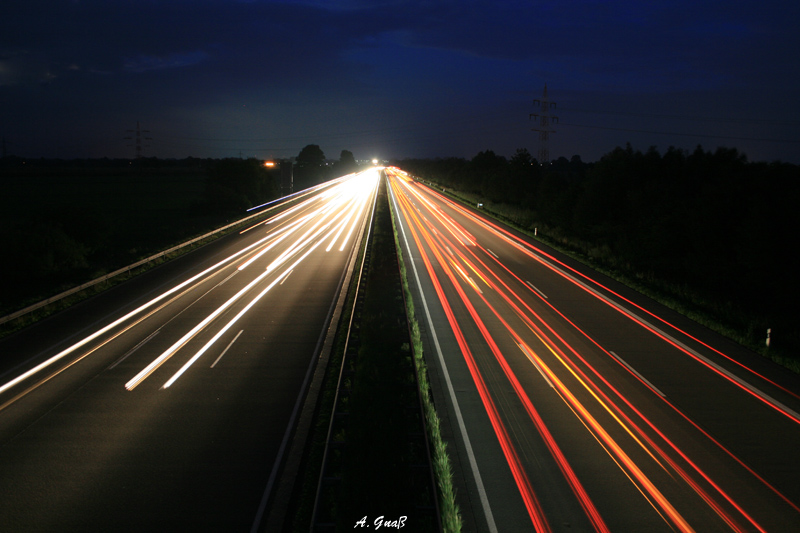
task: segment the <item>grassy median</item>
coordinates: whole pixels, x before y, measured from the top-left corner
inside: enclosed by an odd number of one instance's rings
[[[342,319],[335,349],[330,361],[326,383],[302,476],[301,488],[293,511],[292,531],[308,531],[326,436],[333,411],[331,438],[316,514],[316,530],[349,530],[360,524],[368,528],[399,526],[411,531],[438,531],[440,521],[437,512],[438,491],[431,475],[431,455],[449,466],[446,454],[431,452],[427,443],[430,403],[427,388],[420,396],[419,387],[427,387],[424,377],[419,384],[417,368],[420,358],[418,329],[414,341],[406,312],[403,281],[400,274],[394,230],[385,183],[381,182],[357,300],[353,301],[354,315],[346,356],[342,364],[343,338],[348,320]],[[340,368],[342,372],[335,409],[331,397],[335,394]],[[459,531],[460,527],[445,529]]]
[[[461,531],[462,523],[458,506],[455,500],[455,491],[453,485],[453,476],[451,463],[440,429],[440,420],[433,403],[427,369],[424,356],[418,320],[416,316],[414,302],[409,286],[408,278],[397,231],[395,219],[396,214],[392,209],[392,223],[402,282],[407,315],[410,326],[413,349],[429,440],[431,444],[434,472],[438,490],[439,506],[443,531],[448,532],[456,532]]]

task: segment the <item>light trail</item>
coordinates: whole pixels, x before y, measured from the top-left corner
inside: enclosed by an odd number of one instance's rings
[[[666,397],[663,393],[621,361],[617,356],[606,350],[594,339],[581,329],[550,303],[542,299],[543,303],[556,313],[567,323],[603,352],[606,353],[654,392],[674,411],[714,444],[717,448],[735,461],[767,488],[796,511],[800,513],[800,507],[766,480],[743,461],[724,446],[670,401]],[[580,361],[583,365],[590,369],[595,376],[646,423],[651,429],[659,434],[670,447],[681,453],[674,444],[643,415],[591,365],[573,348],[564,342],[551,326],[530,308],[517,293],[513,291],[490,269],[484,264],[476,254],[467,249],[474,259],[484,267],[516,300],[552,334],[570,350]],[[569,368],[571,372],[575,369],[581,374],[586,381],[591,382],[573,361],[568,364],[562,360],[563,364]],[[496,263],[521,284],[523,280],[517,276],[501,262],[497,259]],[[687,459],[688,464],[698,471],[703,478],[707,477],[695,464]],[[527,321],[521,311],[509,302],[516,312],[522,319]],[[542,340],[541,329],[533,332]],[[534,325],[528,321],[528,326],[534,331]],[[568,360],[564,353],[558,357]],[[600,391],[599,387],[593,384],[593,389]],[[729,499],[728,494],[723,494],[725,499]],[[537,290],[538,295],[547,297]],[[607,400],[611,405],[615,405],[613,401]],[[734,503],[734,507],[740,509],[738,505]],[[621,414],[621,409],[614,407]],[[524,281],[527,285],[531,285],[528,281]],[[645,434],[637,428],[641,435]],[[758,530],[760,525],[754,524]]]
[[[435,289],[458,343],[461,352],[467,364],[472,378],[478,390],[480,397],[502,449],[507,462],[510,468],[532,523],[537,531],[551,531],[540,504],[534,493],[531,485],[508,434],[472,354],[434,271],[431,263],[421,244],[419,235],[413,224],[409,224],[412,236],[417,245],[426,268],[434,284]],[[420,229],[418,218],[407,210],[407,201],[403,196],[399,196],[401,207],[405,212],[406,220],[413,219],[417,221],[417,225]]]
[[[796,422],[800,424],[800,415],[743,380],[732,374],[643,320],[625,308],[592,289],[572,276],[576,276],[621,300],[710,350],[751,374],[800,400],[799,394],[775,382],[688,333],[682,329],[619,294],[611,289],[573,268],[521,238],[489,221],[475,215],[433,189],[414,182],[415,186],[424,187],[428,193],[435,196],[461,214],[496,235],[535,260],[588,292],[640,325],[674,346],[716,373],[759,399]],[[559,265],[558,269],[552,263]]]
[[[38,374],[104,335],[138,316],[183,289],[196,283],[203,283],[205,278],[212,275],[236,259],[264,245],[275,238],[275,234],[270,234],[234,253],[154,298],[68,347],[10,380],[0,386],[0,395],[26,380]],[[270,219],[266,222],[273,223],[300,210],[308,207],[316,198],[312,197],[291,208],[289,215],[285,212]],[[323,186],[330,187],[332,183],[341,186],[342,182],[353,179],[353,175],[333,180],[334,181]],[[283,227],[279,232],[288,230]],[[19,394],[15,399],[20,398]]]
[[[311,194],[319,190],[336,184],[351,177],[352,173],[323,183],[291,194],[263,204],[249,208],[247,212],[253,211],[273,204],[279,202],[284,203],[292,200],[298,198]]]
[[[354,215],[354,214],[360,210],[361,206],[361,202],[356,198],[352,198],[349,204],[350,208],[348,211],[348,215],[340,222],[336,229],[338,230],[334,235],[326,249],[326,252],[329,252],[333,247],[349,221]],[[340,247],[340,252],[342,249]]]
[[[473,479],[476,485],[481,506],[490,533],[497,533],[497,528],[480,471],[466,426],[456,393],[438,337],[437,331],[432,319],[422,286],[418,270],[414,261],[410,261],[416,284],[420,292],[420,298],[434,346],[452,404],[458,426],[465,448]],[[397,226],[400,228],[409,258],[413,257],[405,227],[408,225],[403,222],[397,198],[391,186],[389,190],[396,217]]]
[[[497,345],[458,280],[461,279],[475,290],[475,294],[512,336],[516,344],[530,362],[575,414],[663,519],[682,531],[693,531],[692,527],[598,420],[546,363],[531,350],[498,310],[488,302],[487,298],[456,260],[470,270],[500,297],[528,327],[578,383],[662,469],[670,468],[727,526],[736,531],[745,530],[731,511],[747,521],[750,527],[762,532],[764,528],[684,452],[636,408],[569,344],[544,321],[477,256],[473,249],[481,249],[523,286],[534,292],[546,305],[638,380],[707,437],[711,437],[666,399],[662,393],[623,361],[613,356],[550,304],[545,295],[529,282],[521,280],[502,263],[496,254],[472,242],[465,244],[456,222],[431,205],[407,180],[392,180],[392,189],[400,209],[408,224],[443,308],[454,331],[459,327],[452,316],[447,299],[423,245],[426,244],[472,318],[533,420],[537,417],[533,407]],[[530,317],[534,317],[613,393],[630,409],[698,476],[697,480],[659,445],[577,366]],[[581,500],[579,482],[567,474],[569,466],[565,459],[560,467],[596,529],[601,529],[599,514],[593,516],[590,499]],[[413,205],[409,197],[420,199],[434,219],[442,223],[456,242],[464,247],[466,255],[454,250],[456,246],[435,229],[419,208]],[[512,452],[504,445],[502,421],[493,419],[490,404],[480,394],[513,472],[515,468]],[[715,444],[795,509],[795,505],[717,441],[712,439]],[[480,372],[466,353],[467,348],[457,333],[460,350],[466,359],[475,383],[481,392]],[[724,505],[711,496],[703,484],[723,498]],[[547,430],[542,421],[540,432],[544,440]],[[524,483],[517,482],[520,492],[527,490]],[[553,447],[551,453],[555,459],[558,455]],[[454,257],[445,261],[445,255]]]
[[[682,352],[723,378],[800,425],[800,414],[724,368],[705,357],[668,334],[645,321],[626,308],[607,297],[567,272],[567,270],[640,310],[737,365],[759,378],[799,399],[800,395],[778,384],[691,335],[587,276],[537,248],[506,230],[468,211],[432,189],[416,183],[402,182],[416,195],[421,195],[413,186],[424,187],[428,193],[435,196],[469,219],[483,227],[546,267],[576,285]],[[559,264],[561,268],[557,268],[553,263]]]
[[[271,234],[269,238],[274,238],[283,233],[283,235],[275,240],[264,248],[238,267],[239,272],[243,270],[259,258],[272,249],[278,244],[291,235],[296,229],[292,229],[296,226],[300,225],[314,215],[314,213],[310,213],[302,217],[296,221],[279,230]],[[292,231],[287,231],[291,229]]]
[[[204,353],[248,310],[315,249],[330,236],[330,232],[320,240],[319,236],[338,219],[342,217],[344,213],[341,209],[336,211],[331,219],[326,218],[336,204],[328,202],[327,206],[312,213],[317,220],[285,250],[266,267],[265,271],[258,276],[199,323],[138,373],[125,384],[126,390],[133,390],[225,311],[274,271],[310,245],[305,254],[275,279],[254,299],[185,364],[162,388],[168,388]],[[366,194],[360,193],[365,197],[372,193],[368,188]],[[292,232],[299,231],[299,224]],[[352,185],[350,191],[358,191]],[[279,241],[291,233],[287,232]]]
[[[125,384],[127,390],[131,391],[166,361],[176,352],[212,321],[263,279],[271,272],[265,271],[248,284],[188,332]]]
[[[319,239],[298,259],[286,270],[278,276],[264,289],[254,298],[210,340],[171,377],[162,387],[162,389],[167,389],[178,379],[225,333],[248,311],[265,295],[274,287],[280,283],[284,278],[322,243],[324,239]]]
[[[461,300],[469,312],[480,331],[511,383],[517,395],[523,403],[530,417],[543,439],[580,504],[596,531],[609,531],[605,523],[563,454],[535,408],[503,357],[501,352],[472,305],[449,269],[437,246],[432,241],[431,237],[427,236],[428,243],[431,249],[448,278],[449,277]],[[546,381],[553,387],[553,379],[546,376]],[[406,212],[407,216],[411,214],[412,219],[416,218],[413,214]],[[544,375],[540,366],[535,364],[537,368]],[[454,265],[468,280],[458,266]],[[435,276],[431,268],[429,275]],[[418,225],[419,230],[424,232],[423,228]],[[518,337],[515,339],[524,345]],[[468,282],[475,288],[470,279]],[[435,239],[443,239],[440,235]],[[481,296],[482,301],[487,301]]]
[[[206,277],[243,254],[260,245],[271,237],[265,237],[222,260],[153,299],[81,340],[13,379],[0,386],[0,394],[1,394],[23,381],[37,374],[72,353],[113,329],[138,315],[166,298],[198,280]]]

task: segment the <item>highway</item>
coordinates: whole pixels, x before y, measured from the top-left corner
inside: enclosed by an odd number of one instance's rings
[[[456,467],[457,498],[463,514],[465,531],[800,531],[800,379],[792,373],[521,234],[451,200],[397,169],[389,168],[390,200],[397,215],[399,240],[405,259],[443,431]]]
[[[3,340],[0,347],[0,531],[262,531],[292,439],[346,274],[372,211],[380,172],[372,169],[333,180],[281,204],[275,203],[268,219],[163,265]]]

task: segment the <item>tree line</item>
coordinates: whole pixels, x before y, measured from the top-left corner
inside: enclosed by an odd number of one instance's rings
[[[30,159],[8,156],[0,159],[0,228],[0,316],[136,261],[242,216],[249,208],[280,197],[280,166],[266,167],[263,160],[234,158],[216,159],[191,158],[181,159]],[[294,159],[296,191],[357,169],[353,153],[343,149],[339,160],[329,164],[318,145],[307,145]]]
[[[688,306],[716,316],[763,347],[767,328],[773,328],[773,348],[796,357],[800,354],[799,293],[794,245],[800,224],[796,206],[800,205],[800,166],[786,163],[748,162],[745,155],[730,147],[707,151],[700,146],[690,152],[671,147],[662,154],[654,146],[642,153],[629,145],[612,150],[593,163],[584,163],[578,155],[541,165],[524,149],[519,149],[509,160],[487,149],[471,159],[401,160],[395,164],[417,176],[486,200],[492,209],[599,264],[654,287]]]
[[[6,160],[0,164],[0,178],[5,194],[0,202],[0,246],[4,251],[0,264],[0,315],[132,263],[222,224],[250,207],[277,197],[280,189],[274,172],[255,159],[211,159],[161,160],[149,158],[145,160],[20,160],[14,164]]]

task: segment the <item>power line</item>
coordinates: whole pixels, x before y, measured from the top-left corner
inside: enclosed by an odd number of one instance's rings
[[[560,124],[566,126],[617,131],[652,134],[708,138],[712,138],[733,140],[752,141],[777,142],[788,143],[800,143],[800,140],[763,138],[744,137],[706,134],[685,133],[677,132],[662,131],[642,130],[626,128],[619,128],[566,123],[561,122]]]
[[[751,124],[756,123],[761,124],[772,125],[795,126],[800,125],[800,121],[793,121],[766,119],[761,119],[709,117],[646,113],[623,112],[592,110],[573,108],[567,108],[566,111],[594,114],[601,114],[642,118],[661,118],[685,120],[709,122],[739,123],[746,124]],[[562,105],[562,111],[565,111]]]

